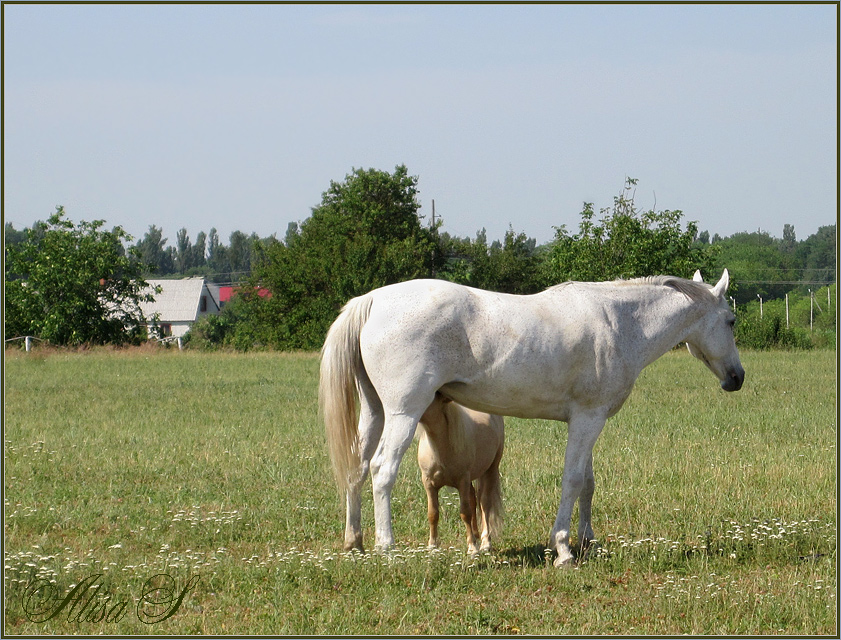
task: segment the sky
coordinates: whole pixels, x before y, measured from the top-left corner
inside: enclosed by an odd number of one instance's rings
[[[192,238],[215,227],[224,243],[233,230],[283,238],[289,223],[307,219],[333,181],[340,182],[356,168],[391,171],[402,163],[418,180],[420,212],[429,223],[433,200],[444,231],[463,238],[486,228],[488,240],[502,239],[508,228],[547,243],[561,224],[575,232],[585,202],[609,208],[629,177],[639,180],[633,197],[639,209],[678,210],[712,235],[762,230],[781,238],[784,224],[793,224],[799,240],[838,220],[838,5],[252,5],[8,5],[3,5],[3,219],[21,229],[47,217],[61,204],[72,221],[104,219],[108,227],[120,225],[138,240],[155,224],[174,246],[177,231],[184,226]]]

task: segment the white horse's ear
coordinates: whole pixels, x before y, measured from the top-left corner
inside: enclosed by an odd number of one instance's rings
[[[703,281],[700,270],[696,270],[693,276],[693,281],[697,282],[702,283]]]
[[[713,294],[719,297],[723,297],[727,290],[729,285],[729,271],[725,268],[721,277],[719,281],[713,289]]]

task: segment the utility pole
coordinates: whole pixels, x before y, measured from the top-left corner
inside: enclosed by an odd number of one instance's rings
[[[434,236],[437,238],[436,224],[435,209],[435,202],[432,198],[432,228]],[[435,253],[436,249],[433,245],[432,252],[432,266],[431,273],[433,278],[437,277],[436,276],[435,259]]]

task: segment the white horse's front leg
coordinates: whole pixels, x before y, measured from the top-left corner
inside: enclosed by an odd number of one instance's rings
[[[383,435],[371,463],[374,504],[376,548],[384,552],[394,546],[391,509],[391,493],[397,477],[400,463],[413,438],[418,419],[402,415],[386,417]]]
[[[557,552],[557,557],[554,562],[554,567],[568,567],[573,565],[574,557],[569,542],[572,514],[575,503],[583,493],[590,491],[585,500],[586,521],[585,530],[589,527],[590,509],[592,494],[587,478],[588,463],[591,464],[593,446],[604,425],[605,418],[586,416],[571,419],[569,423],[569,436],[566,450],[562,482],[562,494],[556,520],[550,535],[549,546]],[[592,529],[588,532],[592,537]]]

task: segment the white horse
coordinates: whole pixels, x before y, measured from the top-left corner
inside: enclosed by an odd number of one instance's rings
[[[734,316],[724,296],[730,279],[726,269],[716,286],[704,284],[696,271],[694,281],[668,276],[599,283],[566,282],[534,295],[521,296],[483,291],[439,280],[415,280],[383,287],[349,301],[329,330],[322,352],[319,398],[337,483],[346,496],[345,549],[362,548],[360,488],[370,470],[372,475],[377,548],[388,549],[394,545],[391,517],[391,493],[403,455],[411,442],[420,418],[438,392],[472,409],[500,415],[560,420],[569,423],[559,508],[548,545],[557,552],[556,567],[572,564],[574,557],[569,543],[573,505],[579,500],[578,540],[583,549],[595,538],[590,520],[594,485],[592,449],[607,419],[620,410],[642,369],[681,342],[716,375],[725,391],[740,390],[745,376],[733,338]],[[358,425],[356,417],[356,391],[361,404]]]
[[[428,519],[430,527],[429,547],[438,547],[439,502],[438,497],[440,487],[449,486],[458,489],[460,500],[460,515],[466,527],[469,555],[491,550],[491,538],[499,534],[502,524],[502,500],[499,467],[504,447],[504,422],[501,416],[479,412],[463,407],[437,392],[433,401],[419,419],[420,435],[417,456],[428,501]],[[481,532],[477,515],[477,502],[481,516]],[[481,536],[481,547],[477,546],[477,539]],[[475,491],[472,480],[477,480]]]

